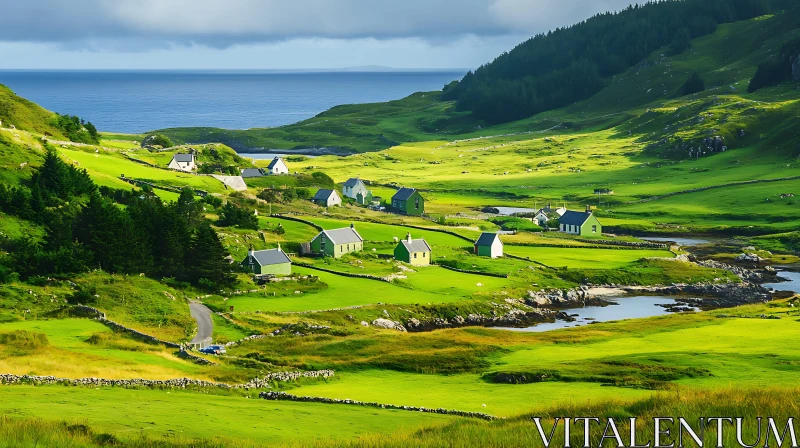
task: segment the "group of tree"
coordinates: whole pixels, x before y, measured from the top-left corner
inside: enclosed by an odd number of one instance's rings
[[[28,185],[12,188],[0,186],[0,210],[41,224],[46,231],[42,242],[27,238],[4,241],[5,249],[10,255],[3,260],[3,272],[15,271],[23,280],[32,276],[76,274],[98,268],[111,273],[142,274],[158,278],[168,277],[210,288],[218,288],[231,284],[233,278],[225,249],[208,221],[203,215],[203,204],[195,199],[191,189],[184,189],[177,201],[165,205],[153,192],[142,191],[125,194],[96,187],[86,173],[64,163],[53,150],[48,150],[42,167],[36,172]]]
[[[89,144],[95,144],[99,143],[99,134],[96,128],[91,122],[87,122],[77,116],[56,114],[53,120],[52,125],[61,131],[70,141]]]
[[[610,78],[636,65],[658,49],[667,46],[667,53],[679,53],[690,48],[692,39],[714,32],[719,24],[748,19],[794,5],[793,0],[667,0],[631,6],[617,13],[600,14],[575,25],[535,36],[473,72],[468,72],[460,82],[453,82],[444,88],[443,99],[456,101],[458,110],[471,112],[474,117],[492,124],[522,119],[540,112],[565,106],[590,97],[604,88]]]
[[[762,88],[776,86],[792,78],[792,72],[794,64],[800,64],[800,36],[782,45],[780,52],[759,65],[756,73],[749,83],[748,91],[752,93]]]
[[[257,196],[259,198],[270,203],[279,203],[288,204],[295,200],[303,200],[311,198],[311,193],[309,189],[305,188],[285,188],[281,189],[264,189],[259,192]]]
[[[250,210],[246,208],[237,205],[229,201],[223,206],[220,214],[220,218],[217,224],[221,226],[230,227],[236,226],[240,228],[257,230],[259,226],[258,220],[254,210]]]

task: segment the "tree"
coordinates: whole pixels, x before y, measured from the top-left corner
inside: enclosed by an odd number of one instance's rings
[[[683,96],[701,92],[705,90],[705,83],[704,81],[697,72],[693,72],[684,84],[681,89],[681,95]]]
[[[257,217],[254,212],[238,206],[231,202],[224,205],[220,214],[219,224],[223,226],[236,226],[249,229],[257,230],[259,225]]]
[[[207,223],[203,223],[196,229],[185,263],[190,281],[195,284],[201,284],[201,280],[217,287],[230,286],[233,282],[235,277],[231,274],[230,265],[226,258],[228,255],[213,228]]]

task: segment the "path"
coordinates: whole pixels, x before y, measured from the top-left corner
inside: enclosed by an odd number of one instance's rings
[[[211,318],[212,311],[204,305],[198,302],[191,301],[189,305],[191,316],[197,321],[197,333],[190,343],[209,343],[212,341],[213,325]]]

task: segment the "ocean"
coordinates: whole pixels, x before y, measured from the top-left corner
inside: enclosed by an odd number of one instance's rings
[[[334,72],[194,71],[0,71],[0,81],[18,94],[54,112],[77,115],[94,124],[102,131],[136,133],[165,128],[201,126],[240,129],[286,125],[309,118],[336,105],[379,102],[402,98],[414,92],[440,90],[445,84],[462,76],[463,71]]]

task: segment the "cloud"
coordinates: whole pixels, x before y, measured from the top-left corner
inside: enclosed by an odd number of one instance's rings
[[[0,19],[0,41],[54,43],[70,48],[79,48],[96,51],[100,48],[111,48],[121,52],[181,45],[187,46],[198,45],[224,49],[236,45],[313,38],[336,39],[393,39],[416,38],[437,42],[460,39],[466,36],[492,37],[516,34],[529,35],[582,20],[595,13],[624,7],[631,0],[293,0],[24,0],[4,3]]]

